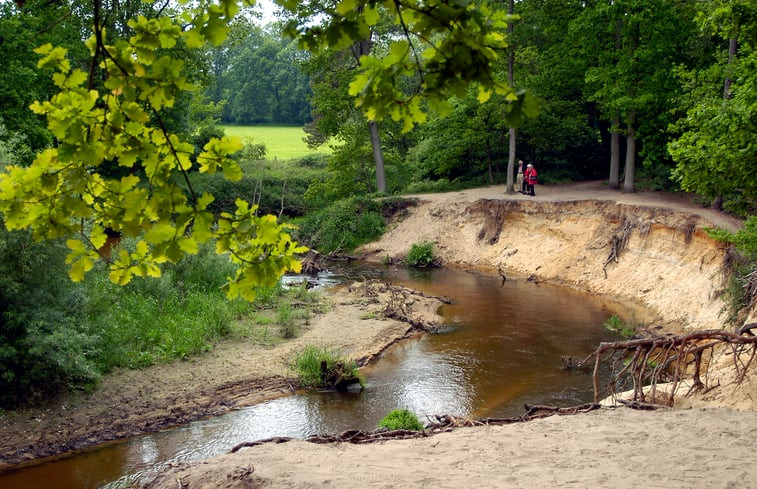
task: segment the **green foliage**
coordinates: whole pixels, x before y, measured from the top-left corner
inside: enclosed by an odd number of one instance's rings
[[[380,204],[366,197],[354,197],[337,201],[328,207],[308,214],[303,219],[298,221],[299,228],[295,231],[298,239],[312,247],[326,253],[339,250],[348,251],[368,242],[375,240],[383,234],[385,228],[385,224],[382,217]]]
[[[70,387],[87,388],[99,380],[100,374],[94,365],[97,352],[96,339],[83,325],[85,319],[82,310],[87,301],[82,287],[69,281],[64,263],[66,248],[60,240],[44,243],[35,243],[28,232],[8,233],[0,229],[0,408],[9,408],[21,404],[33,404]]]
[[[286,225],[277,224],[275,216],[257,216],[257,208],[238,198],[235,210],[215,216],[206,209],[215,198],[210,194],[196,195],[190,190],[193,204],[175,183],[194,167],[209,175],[220,170],[228,180],[239,180],[242,175],[238,163],[229,156],[242,147],[238,138],[212,138],[196,156],[193,145],[168,129],[171,112],[178,98],[193,87],[185,72],[181,48],[197,48],[208,42],[220,44],[228,33],[228,24],[239,8],[238,2],[225,0],[204,10],[185,12],[175,18],[134,18],[127,21],[132,36],[107,43],[103,25],[95,23],[93,36],[86,42],[95,69],[85,73],[69,58],[67,49],[49,43],[35,50],[41,57],[37,67],[53,71],[52,79],[58,90],[49,100],[32,104],[33,111],[46,117],[48,126],[59,145],[39,153],[30,167],[8,166],[0,178],[0,207],[7,229],[31,229],[36,240],[76,236],[67,240],[71,279],[80,281],[100,258],[97,251],[106,241],[105,229],[140,240],[132,253],[123,250],[110,261],[110,279],[123,286],[136,277],[159,277],[162,262],[177,263],[184,255],[196,253],[200,245],[215,240],[217,253],[226,254],[237,267],[224,289],[231,299],[240,295],[252,301],[256,286],[270,286],[286,271],[299,271],[300,264],[295,255],[306,250],[291,240]],[[95,77],[104,81],[96,86]]]
[[[306,54],[298,50],[294,41],[286,38],[274,27],[264,29],[255,25],[252,18],[240,17],[232,24],[229,38],[220,46],[211,51],[215,76],[214,85],[209,92],[214,101],[227,101],[222,116],[223,121],[241,125],[265,122],[271,122],[302,125],[310,119],[310,107],[307,100],[310,91],[307,77],[300,72],[298,66]]]
[[[281,336],[286,339],[295,337],[297,334],[297,325],[293,313],[293,309],[290,303],[288,302],[281,301],[277,308],[277,323],[278,323]]]
[[[685,116],[670,128],[680,135],[669,144],[669,151],[678,165],[671,176],[685,190],[695,192],[711,200],[721,197],[725,208],[744,216],[754,212],[757,207],[757,174],[754,170],[757,164],[757,148],[754,143],[757,138],[757,62],[757,50],[747,45],[733,64],[727,67],[716,66],[705,72],[681,73],[691,94],[688,100],[690,104]],[[722,81],[725,76],[732,76],[731,96],[724,100],[722,90]]]
[[[424,429],[423,425],[414,413],[407,409],[400,409],[392,411],[379,422],[378,427],[390,430],[410,430],[419,431]]]
[[[604,322],[604,327],[610,331],[614,332],[619,334],[625,338],[630,338],[634,337],[636,333],[634,325],[626,322],[621,319],[617,314],[614,314]]]
[[[317,179],[326,173],[322,167],[320,156],[314,155],[305,158],[285,160],[247,160],[240,158],[239,164],[245,174],[239,181],[231,182],[216,174],[212,175],[193,173],[188,176],[189,185],[199,194],[210,193],[219,197],[207,206],[207,210],[218,216],[221,212],[232,212],[237,199],[253,200],[258,206],[258,212],[266,214],[282,214],[289,217],[302,216],[312,207],[305,197],[308,187],[313,180]]]
[[[746,220],[743,228],[734,234],[721,229],[708,230],[709,235],[714,239],[733,246],[733,251],[729,253],[725,272],[729,272],[728,276],[729,284],[725,291],[729,302],[728,317],[729,321],[734,322],[738,320],[738,315],[744,307],[754,305],[757,300],[757,215],[751,215]]]
[[[407,260],[408,264],[412,266],[421,268],[430,266],[434,263],[433,252],[434,243],[430,241],[425,241],[425,242],[413,244],[409,253],[408,252]]]
[[[480,83],[479,99],[484,102],[493,92],[514,96],[507,84],[500,80],[492,67],[501,50],[507,46],[507,16],[503,10],[482,2],[473,7],[440,0],[431,0],[421,5],[414,1],[386,2],[349,1],[339,2],[334,10],[329,8],[324,16],[321,8],[304,2],[283,2],[287,8],[300,14],[287,24],[285,32],[298,38],[301,46],[313,52],[321,52],[327,48],[339,52],[368,39],[383,17],[388,24],[402,25],[407,36],[391,36],[384,46],[360,57],[358,71],[349,85],[349,92],[369,120],[391,119],[402,122],[402,131],[409,131],[415,124],[425,122],[429,110],[444,112],[449,110],[448,99],[454,95],[461,96],[470,83]],[[408,90],[407,79],[423,81]]]
[[[233,318],[248,311],[250,306],[243,300],[228,301],[221,290],[233,268],[227,260],[215,254],[211,246],[205,245],[197,255],[187,257],[174,266],[166,268],[158,279],[138,278],[121,287],[110,282],[104,270],[94,272],[83,282],[88,300],[86,308],[88,332],[97,338],[98,351],[97,362],[100,370],[106,372],[118,367],[135,368],[186,357],[208,350],[213,342],[227,335]],[[135,246],[135,240],[117,247],[115,252]]]
[[[295,358],[293,367],[301,384],[304,386],[313,388],[334,386],[340,380],[356,379],[362,384],[355,362],[346,360],[340,357],[333,351],[327,348],[308,345]]]
[[[6,232],[0,218],[0,409],[34,403],[69,387],[88,388],[98,380],[100,375],[95,367],[94,358],[97,353],[94,337],[88,334],[83,325],[85,318],[82,312],[86,300],[82,287],[67,280],[64,262],[66,247],[60,240],[35,244],[29,232]],[[0,166],[17,162],[23,158],[24,143],[12,132],[4,133],[4,127],[0,124],[0,150]]]

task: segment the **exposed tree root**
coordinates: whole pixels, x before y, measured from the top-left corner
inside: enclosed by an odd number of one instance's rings
[[[686,394],[690,395],[694,392],[705,392],[715,386],[709,383],[709,370],[716,347],[730,349],[736,376],[736,383],[742,383],[757,353],[757,336],[752,335],[752,329],[757,327],[757,322],[742,328],[738,334],[722,330],[708,330],[677,336],[673,335],[602,344],[577,366],[581,367],[594,359],[593,383],[594,387],[594,401],[598,402],[602,392],[607,396],[615,396],[620,392],[633,390],[632,402],[672,406],[675,394],[683,381],[690,380],[691,386]],[[605,387],[600,387],[599,374],[601,362],[610,363],[611,375]],[[665,390],[657,389],[658,384],[664,382],[669,384]]]
[[[493,425],[503,425],[529,421],[556,415],[567,415],[583,413],[598,409],[601,405],[594,403],[589,403],[572,407],[557,407],[525,404],[526,412],[520,416],[509,418],[488,418],[477,420],[447,415],[434,416],[425,429],[420,431],[399,429],[395,430],[380,429],[375,431],[349,430],[333,435],[318,435],[305,438],[304,441],[321,444],[330,443],[346,443],[361,444],[387,440],[423,438],[462,427]],[[251,442],[243,442],[233,447],[229,453],[234,453],[243,448],[252,447],[268,443],[281,443],[296,439],[291,437],[275,437]]]
[[[635,223],[627,219],[618,233],[612,236],[610,243],[610,252],[603,266],[604,277],[607,278],[607,265],[613,261],[617,263],[620,255],[626,247],[631,234],[636,227]]]

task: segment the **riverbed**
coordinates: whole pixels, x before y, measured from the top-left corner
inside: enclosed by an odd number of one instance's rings
[[[374,430],[379,420],[393,409],[409,408],[424,421],[442,413],[474,418],[515,416],[522,413],[524,403],[570,406],[592,399],[591,378],[586,371],[565,368],[567,361],[579,362],[601,342],[618,338],[603,327],[603,322],[614,314],[626,315],[621,305],[578,292],[514,277],[504,281],[500,276],[446,269],[416,271],[398,267],[373,267],[354,271],[353,275],[370,276],[420,290],[428,295],[449,297],[451,303],[441,308],[444,324],[440,331],[397,344],[383,354],[380,359],[362,370],[367,382],[364,390],[344,393],[328,392],[303,392],[274,399],[217,417],[101,447],[86,453],[0,476],[0,485],[5,488],[34,486],[79,489],[99,487],[120,487],[143,480],[167,464],[201,459],[225,452],[237,443],[277,436],[304,437],[316,434],[334,433],[349,429]]]

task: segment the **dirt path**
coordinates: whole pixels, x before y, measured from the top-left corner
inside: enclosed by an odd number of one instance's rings
[[[726,214],[698,204],[695,197],[687,194],[664,192],[639,191],[635,193],[625,193],[608,189],[605,181],[592,181],[555,185],[536,185],[536,196],[532,197],[518,193],[506,195],[505,185],[495,185],[454,192],[430,194],[417,194],[416,197],[434,204],[457,202],[461,204],[470,203],[480,199],[488,199],[542,202],[558,202],[603,201],[629,205],[668,209],[700,216],[718,226],[733,232],[741,228],[742,221]]]
[[[383,256],[403,257],[412,244],[428,238],[437,244],[436,250],[448,265],[496,270],[502,266],[516,277],[550,281],[621,299],[638,300],[643,307],[658,311],[660,323],[668,328],[699,327],[719,324],[719,286],[714,279],[723,255],[702,230],[716,225],[735,232],[741,222],[726,215],[695,204],[687,197],[660,193],[624,194],[607,190],[601,182],[536,187],[537,196],[505,195],[503,185],[442,194],[417,195],[421,203],[393,224],[386,236],[363,250],[379,261]],[[345,292],[332,295],[334,306],[327,314],[317,317],[298,339],[274,348],[263,348],[250,342],[221,343],[206,355],[168,366],[157,366],[141,371],[120,372],[107,378],[94,394],[70,396],[42,409],[0,414],[0,470],[42,457],[84,448],[110,440],[218,414],[292,391],[289,362],[304,344],[319,344],[340,349],[353,359],[375,356],[387,345],[414,332],[407,322],[381,319],[381,299]],[[607,258],[607,240],[624,222],[636,225],[626,253],[618,263],[601,265]],[[399,458],[378,465],[375,479],[365,480],[365,487],[396,487],[391,483],[379,483],[390,468],[405,465]],[[718,406],[734,406],[734,393],[723,389],[708,401]],[[285,487],[285,477],[275,484],[276,474],[291,470],[268,461],[271,487]],[[425,321],[434,322],[436,301],[415,297],[424,310]],[[738,401],[752,407],[757,399],[757,388],[750,384]],[[336,447],[325,459],[332,469],[347,447]],[[242,462],[224,461],[220,470],[230,477]],[[425,487],[418,481],[438,481],[440,477],[418,478],[416,484],[399,484],[404,487]],[[364,469],[359,457],[343,470]],[[678,427],[663,422],[662,429],[674,436]],[[296,470],[305,475],[314,467],[304,463]],[[454,440],[447,451],[462,449]],[[487,457],[486,448],[476,449],[480,456]],[[298,481],[292,487],[314,487]],[[333,482],[330,487],[345,487],[345,483]],[[741,417],[732,420],[737,426],[744,422]],[[216,487],[201,483],[189,487]],[[497,446],[499,437],[488,441]],[[511,437],[505,429],[500,436]],[[467,482],[483,480],[477,476]]]

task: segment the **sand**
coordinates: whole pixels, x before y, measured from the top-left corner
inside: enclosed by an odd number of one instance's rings
[[[358,445],[344,443],[322,445],[301,441],[256,446],[194,464],[170,470],[148,487],[154,488],[250,488],[450,488],[667,488],[757,488],[757,466],[754,461],[757,432],[757,411],[739,412],[721,409],[645,411],[608,408],[583,414],[550,417],[512,425],[462,428],[421,439],[387,441]]]

